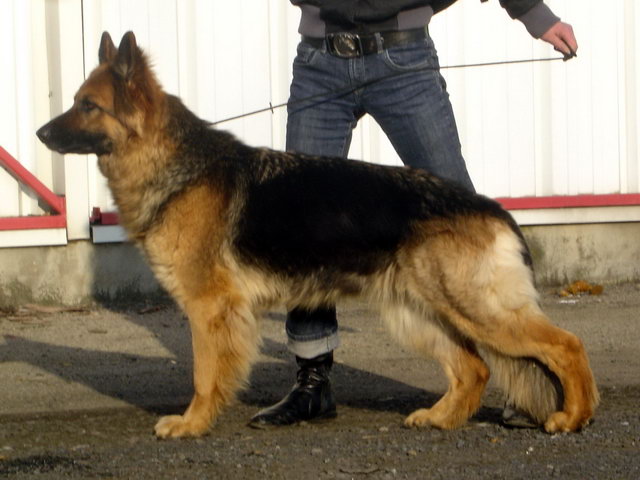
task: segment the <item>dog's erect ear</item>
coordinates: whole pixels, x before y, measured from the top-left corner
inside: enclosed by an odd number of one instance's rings
[[[106,30],[102,35],[99,50],[99,63],[101,64],[109,62],[116,56],[117,52],[116,48],[108,32]]]
[[[130,31],[124,34],[118,49],[116,65],[119,72],[125,79],[130,79],[138,68],[142,67],[144,61],[142,53],[137,46],[135,35]]]

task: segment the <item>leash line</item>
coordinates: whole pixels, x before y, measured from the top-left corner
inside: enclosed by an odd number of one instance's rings
[[[314,102],[319,103],[344,96],[376,83],[403,75],[427,71],[484,67],[533,63],[549,62],[562,60],[566,61],[567,57],[547,57],[549,58],[527,59],[487,62],[467,64],[459,64],[436,67],[424,67],[407,71],[398,72],[372,79],[354,86],[346,86],[341,88],[330,90],[294,101],[277,104],[273,105],[270,101],[268,107],[229,117],[210,123],[213,126],[239,119],[267,112],[275,113],[275,109],[279,109],[284,107],[306,102]]]

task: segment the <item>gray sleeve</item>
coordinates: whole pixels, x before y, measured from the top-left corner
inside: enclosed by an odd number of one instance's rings
[[[552,26],[561,19],[555,15],[547,5],[542,2],[540,2],[517,19],[525,25],[527,30],[534,38],[538,39]]]

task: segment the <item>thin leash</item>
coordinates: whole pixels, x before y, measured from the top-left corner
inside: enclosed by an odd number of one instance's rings
[[[211,125],[217,125],[239,119],[248,117],[267,112],[275,113],[275,109],[296,105],[301,103],[310,102],[320,103],[344,96],[376,83],[408,74],[427,71],[483,67],[532,63],[550,62],[559,60],[566,61],[574,55],[562,57],[552,57],[536,59],[527,59],[489,62],[466,64],[460,64],[437,67],[424,67],[407,71],[398,72],[372,79],[354,86],[344,86],[346,87],[331,90],[297,100],[273,105],[270,102],[268,107],[263,108],[246,113],[222,119],[211,123]]]

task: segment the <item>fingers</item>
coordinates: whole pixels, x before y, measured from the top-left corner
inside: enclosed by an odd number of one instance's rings
[[[571,25],[559,21],[551,27],[542,35],[541,39],[553,45],[554,49],[565,56],[565,61],[576,56],[578,45]]]
[[[564,55],[563,61],[565,61],[565,62],[571,59],[572,58],[577,57],[577,53],[575,52],[571,52],[567,54],[568,53],[560,52],[565,54]],[[559,50],[555,49],[558,51],[561,51]]]

